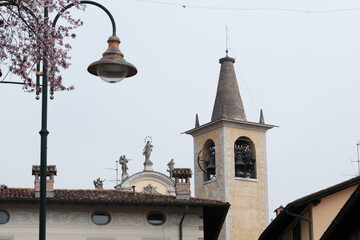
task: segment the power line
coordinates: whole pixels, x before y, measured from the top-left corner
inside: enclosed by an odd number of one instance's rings
[[[217,6],[213,7],[205,6],[194,5],[190,5],[174,3],[158,1],[150,0],[134,0],[140,2],[144,2],[156,4],[167,5],[175,6],[185,8],[205,9],[206,10],[221,10],[246,11],[270,11],[289,12],[293,12],[307,14],[323,14],[340,12],[353,11],[360,11],[360,7],[358,8],[341,8],[337,9],[319,10],[304,10],[292,8],[248,8],[226,7]]]

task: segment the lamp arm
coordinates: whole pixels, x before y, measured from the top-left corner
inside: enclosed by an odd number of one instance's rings
[[[116,36],[116,25],[113,17],[109,10],[102,5],[93,1],[83,0],[79,3],[94,5],[100,8],[106,12],[110,19],[112,24],[112,35],[115,36]],[[75,5],[74,3],[70,3],[62,9],[60,11],[56,16],[53,21],[52,27],[55,27],[58,20],[62,13],[63,13],[68,9],[74,6]],[[0,7],[9,5],[18,6],[18,4],[12,0],[0,0]],[[28,11],[34,18],[36,18],[35,14],[29,9],[25,6],[23,6],[27,12]]]
[[[102,5],[98,3],[93,1],[83,0],[79,3],[86,4],[94,5],[100,8],[106,12],[110,19],[112,24],[112,36],[116,36],[116,25],[114,19],[112,15],[107,8],[106,8]],[[58,20],[61,14],[65,12],[68,9],[74,6],[75,5],[74,3],[70,3],[62,9],[60,11],[56,16],[53,21],[53,22],[52,26],[55,27]]]

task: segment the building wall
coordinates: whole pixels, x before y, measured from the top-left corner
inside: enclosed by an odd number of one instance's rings
[[[330,195],[321,199],[320,203],[315,206],[311,202],[301,215],[312,220],[312,233],[313,239],[320,239],[321,237],[330,225],[338,213],[344,205],[358,185],[356,185]],[[293,229],[298,222],[300,221],[301,227],[301,240],[309,240],[309,226],[307,221],[302,220],[297,220],[292,223],[284,232],[282,240],[293,240],[293,234],[292,236]],[[353,238],[356,236],[354,234]]]
[[[266,142],[265,131],[259,128],[236,123],[224,123],[211,130],[205,131],[205,130],[194,136],[194,155],[195,165],[194,169],[195,181],[195,193],[196,197],[213,198],[229,202],[231,206],[227,216],[223,230],[219,239],[246,240],[257,239],[268,224],[268,205],[267,182],[266,149]],[[237,178],[235,176],[234,147],[235,141],[240,137],[246,137],[251,139],[255,146],[257,179]],[[198,154],[208,139],[213,140],[215,144],[216,166],[216,180],[211,180],[204,183],[203,174],[197,163]]]
[[[47,239],[50,240],[121,240],[179,240],[179,224],[185,209],[178,207],[156,207],[108,206],[94,205],[90,206],[79,205],[75,206],[67,205],[59,205],[49,204],[47,214]],[[0,209],[8,211],[10,215],[10,219],[8,223],[0,225],[0,239],[23,240],[34,240],[38,239],[38,211],[35,204],[29,205],[17,205],[0,204]],[[189,208],[189,211],[184,220],[183,227],[183,240],[198,240],[203,238],[202,208]],[[111,221],[106,225],[97,225],[92,222],[91,216],[94,211],[105,211],[111,214]],[[166,217],[166,222],[160,226],[151,225],[147,220],[147,213],[151,211],[161,211]]]
[[[223,174],[224,176],[224,169],[220,166],[223,166],[223,135],[223,128],[216,128],[218,129],[211,130],[200,135],[194,137],[194,172],[195,192],[195,196],[198,197],[227,201],[225,194],[224,188],[225,184]],[[215,155],[216,173],[217,179],[215,180],[204,181],[204,173],[200,168],[198,164],[198,156],[199,152],[203,149],[205,142],[210,139],[214,141],[216,150],[215,151]],[[223,227],[218,239],[221,240],[227,239],[225,237],[228,230],[227,219],[226,219]]]
[[[301,240],[309,240],[309,225],[307,221],[301,220],[297,220],[292,223],[292,225],[288,226],[288,227],[284,232],[282,238],[281,236],[281,240],[293,240],[293,230],[295,226],[299,223],[300,223]],[[306,209],[302,215],[302,216],[310,219],[310,209]]]
[[[323,234],[329,226],[338,213],[345,203],[349,198],[354,191],[357,185],[322,198],[320,204],[316,206],[313,206],[312,211],[313,219],[313,227],[314,239],[319,239]]]

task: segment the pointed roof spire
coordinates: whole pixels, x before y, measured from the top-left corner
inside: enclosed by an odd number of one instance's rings
[[[235,61],[235,59],[228,56],[228,51],[226,51],[226,56],[218,61],[221,65],[221,66],[218,84],[217,92],[212,115],[211,121],[215,121],[221,119],[225,117],[228,119],[239,120],[246,121],[246,117],[237,81],[233,64]]]
[[[196,112],[195,126],[195,127],[199,127],[200,126],[199,122],[199,118],[197,113]]]
[[[261,108],[260,113],[260,118],[259,123],[261,124],[265,124],[264,115],[263,116],[263,111]]]

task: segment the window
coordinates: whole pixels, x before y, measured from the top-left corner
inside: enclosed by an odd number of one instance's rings
[[[248,178],[256,179],[256,171],[255,150],[254,145],[252,141],[248,138],[246,137],[241,137],[236,140],[236,141],[234,145],[234,155],[235,173],[235,177]]]
[[[7,211],[1,210],[0,211],[0,224],[4,224],[8,222],[9,220],[9,213]]]
[[[95,224],[100,225],[105,225],[109,223],[111,219],[109,214],[105,212],[96,212],[92,214],[92,220]]]
[[[204,173],[204,181],[208,181],[214,179],[216,179],[216,167],[215,150],[215,146],[214,142],[210,139],[205,142],[203,149],[199,152],[198,157],[198,164],[200,168]]]
[[[147,217],[148,222],[153,225],[161,225],[165,223],[166,219],[166,218],[163,213],[157,212],[152,212],[148,214]]]

